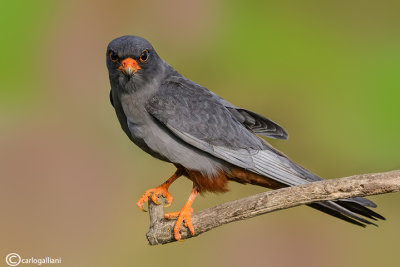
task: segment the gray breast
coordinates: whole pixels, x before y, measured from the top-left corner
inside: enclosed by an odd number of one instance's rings
[[[200,171],[200,172],[211,176],[215,174],[220,170],[226,170],[229,164],[184,142],[176,136],[151,116],[142,105],[138,103],[138,99],[132,94],[121,95],[121,100],[123,111],[127,119],[127,126],[131,135],[131,140],[144,151],[161,160],[181,165],[188,169]]]

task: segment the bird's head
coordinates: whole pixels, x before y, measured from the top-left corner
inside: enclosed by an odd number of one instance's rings
[[[163,62],[159,57],[150,43],[146,39],[135,36],[122,36],[111,41],[107,47],[106,58],[107,67],[109,72],[110,81],[119,83],[123,87],[130,86],[138,86],[138,83],[142,83],[154,79],[159,71],[161,63]]]

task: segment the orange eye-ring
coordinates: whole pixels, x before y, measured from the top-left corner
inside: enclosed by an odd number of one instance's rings
[[[119,57],[118,56],[114,51],[110,50],[109,55],[112,62],[114,62],[118,61]]]
[[[141,63],[142,62],[143,63],[147,61],[149,56],[149,53],[147,49],[143,51],[139,59]]]

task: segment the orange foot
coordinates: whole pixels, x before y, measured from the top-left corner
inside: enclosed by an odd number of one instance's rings
[[[144,203],[149,201],[148,200],[150,196],[152,200],[157,205],[161,204],[158,200],[161,196],[165,198],[165,202],[166,206],[167,207],[171,205],[173,201],[173,197],[171,195],[168,191],[168,186],[165,184],[163,184],[159,186],[148,190],[142,195],[136,204],[139,208],[140,210],[145,211],[144,208]]]
[[[177,218],[177,220],[174,227],[174,237],[177,241],[181,240],[181,236],[179,232],[183,222],[184,222],[186,227],[189,228],[190,231],[192,235],[195,235],[195,231],[192,223],[191,216],[193,210],[191,206],[198,192],[196,188],[194,188],[189,198],[183,207],[179,212],[175,212],[163,214],[165,219],[170,219]]]
[[[169,186],[178,178],[182,175],[182,172],[179,168],[168,180],[161,185],[157,187],[147,190],[140,198],[136,204],[139,208],[140,210],[145,211],[143,207],[145,202],[148,202],[150,196],[152,200],[155,204],[159,205],[158,198],[162,196],[163,197],[165,198],[165,202],[166,206],[167,207],[171,205],[173,201],[173,198],[168,191]]]

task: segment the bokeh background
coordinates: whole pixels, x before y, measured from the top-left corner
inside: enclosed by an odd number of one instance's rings
[[[134,204],[145,190],[162,182],[174,171],[173,167],[150,157],[132,144],[121,130],[109,101],[109,84],[104,52],[109,41],[121,35],[138,35],[149,39],[162,57],[185,76],[207,87],[236,105],[251,109],[276,121],[289,130],[289,141],[270,140],[273,145],[307,168],[326,178],[340,177],[360,173],[387,171],[400,168],[400,32],[399,1],[190,1],[41,1],[2,1],[0,5],[0,89],[0,180],[0,258],[13,251],[24,257],[61,257],[65,266],[136,266],[147,265],[186,266],[398,266],[398,241],[400,237],[400,194],[389,194],[371,197],[379,206],[378,211],[388,218],[379,228],[371,227],[364,229],[337,220],[306,207],[290,209],[227,225],[190,240],[156,247],[148,246],[145,236],[148,226],[148,215],[139,211]],[[230,192],[218,195],[209,194],[196,200],[194,208],[198,210],[231,200],[261,192],[266,189],[230,183]],[[170,187],[176,202],[167,210],[179,210],[190,193],[191,183],[183,178]]]

